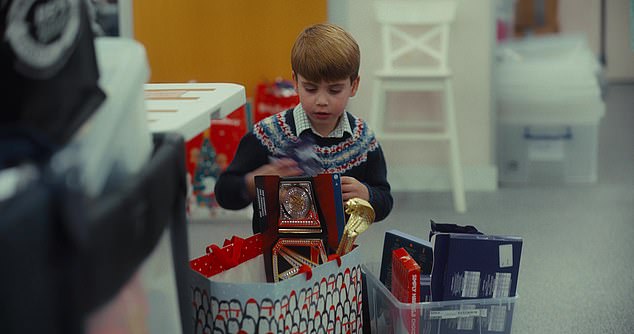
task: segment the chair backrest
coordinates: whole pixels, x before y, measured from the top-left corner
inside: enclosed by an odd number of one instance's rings
[[[383,62],[383,71],[393,72],[412,71],[410,72],[448,71],[448,55],[450,24],[454,19],[457,5],[456,0],[380,0],[374,2],[375,16],[381,26],[382,36]]]

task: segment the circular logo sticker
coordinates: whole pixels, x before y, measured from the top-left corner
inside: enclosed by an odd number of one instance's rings
[[[21,1],[13,1],[8,13],[8,23],[5,37],[16,56],[17,63],[16,70],[27,76],[39,78],[52,76],[63,66],[71,55],[78,37],[81,20],[80,15],[80,0],[54,0],[50,1],[34,0],[25,0]]]

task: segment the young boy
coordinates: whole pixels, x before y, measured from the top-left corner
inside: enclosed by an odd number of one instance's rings
[[[375,222],[384,219],[391,211],[393,202],[387,177],[386,163],[379,143],[365,122],[345,110],[348,100],[356,94],[359,84],[360,49],[352,36],[338,26],[331,24],[316,24],[305,29],[296,39],[291,52],[292,75],[300,103],[294,108],[269,117],[254,125],[253,131],[242,138],[233,161],[220,176],[215,187],[215,195],[220,206],[229,209],[242,209],[251,203],[255,196],[254,175],[277,175],[281,177],[297,176],[305,174],[295,160],[284,158],[284,151],[299,140],[314,143],[313,148],[325,173],[338,173],[342,175],[342,195],[344,202],[351,198],[357,197],[368,201],[375,210]],[[253,225],[254,233],[260,232],[260,227]]]

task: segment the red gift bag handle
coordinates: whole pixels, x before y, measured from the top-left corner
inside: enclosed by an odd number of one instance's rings
[[[335,260],[337,263],[340,268],[342,264],[342,261],[340,255],[336,254],[332,254],[328,256],[328,262]]]
[[[234,236],[232,239],[232,244],[222,248],[214,244],[207,247],[208,254],[211,248],[211,252],[218,260],[225,269],[229,269],[237,266],[240,262],[241,255],[242,251],[242,247],[244,243],[244,239]]]
[[[312,277],[312,268],[306,264],[302,264],[299,268],[297,275],[304,273],[306,274],[306,280],[310,280]],[[328,256],[328,262],[332,261],[336,261],[338,266],[341,267],[342,263],[341,257],[337,254],[332,254]]]
[[[306,274],[306,280],[310,280],[312,277],[312,268],[306,264],[302,264],[299,268],[297,275],[304,273]]]

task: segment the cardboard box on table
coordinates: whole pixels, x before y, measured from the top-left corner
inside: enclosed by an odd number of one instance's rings
[[[240,140],[247,130],[247,118],[245,106],[246,99],[244,86],[228,83],[168,83],[164,84],[145,84],[145,98],[147,110],[147,120],[151,132],[175,132],[183,135],[186,141],[186,161],[190,190],[188,204],[188,216],[195,218],[207,218],[221,211],[217,206],[213,192],[215,181],[221,172],[232,160]]]

